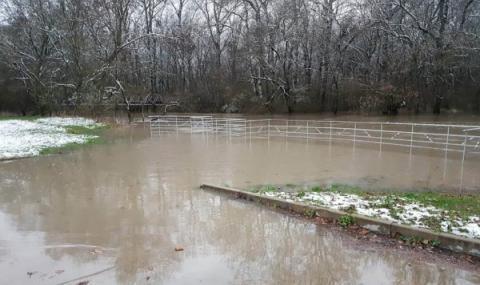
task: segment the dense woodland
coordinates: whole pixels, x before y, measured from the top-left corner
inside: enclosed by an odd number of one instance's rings
[[[118,108],[133,112],[141,105],[153,105],[166,110],[218,112],[334,112],[353,111],[392,114],[402,111],[439,113],[446,110],[480,111],[480,0],[2,0],[0,11],[0,111],[47,114],[61,110],[104,112]]]

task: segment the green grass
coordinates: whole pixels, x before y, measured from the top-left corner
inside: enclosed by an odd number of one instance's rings
[[[353,217],[349,215],[344,215],[340,217],[339,216],[338,223],[341,227],[346,228],[350,226],[355,224],[355,221]]]
[[[60,147],[56,147],[46,148],[39,152],[42,155],[55,154],[59,154],[72,151],[80,148],[86,146],[97,144],[105,143],[105,140],[101,137],[105,130],[110,127],[106,125],[101,125],[95,127],[89,128],[82,126],[66,126],[65,128],[67,133],[77,135],[83,135],[96,136],[96,138],[89,139],[84,143],[79,144],[77,143],[71,143]],[[41,116],[26,116],[4,115],[0,115],[0,121],[9,120],[22,120],[31,121],[42,118]]]
[[[58,147],[52,147],[43,149],[40,153],[42,155],[61,154],[73,151],[86,146],[103,143],[104,141],[100,138],[93,138],[88,140],[84,143],[78,144],[80,143],[71,143]]]
[[[303,191],[300,192],[298,192],[297,197],[302,198],[307,194]]]
[[[465,195],[461,195],[453,193],[429,192],[423,191],[410,191],[406,192],[392,191],[370,191],[361,187],[342,184],[333,184],[330,186],[324,186],[316,185],[307,187],[299,185],[293,186],[289,183],[288,188],[298,192],[300,196],[304,196],[307,192],[332,192],[350,194],[354,194],[368,200],[383,197],[382,203],[374,205],[376,207],[389,209],[392,216],[396,216],[399,214],[396,209],[396,205],[407,202],[414,202],[428,206],[433,206],[439,209],[447,211],[449,216],[455,216],[463,218],[475,215],[480,215],[480,195],[475,194]],[[271,185],[264,186],[256,186],[252,192],[272,192],[283,187]],[[425,221],[430,224],[436,224],[436,221]]]
[[[332,184],[328,189],[327,187],[327,191],[343,193],[351,194],[355,194],[361,196],[368,196],[372,194],[363,190],[359,187],[355,186],[340,184]]]
[[[397,195],[410,201],[418,202],[422,204],[436,207],[440,209],[443,209],[455,214],[462,216],[479,215],[480,213],[480,195],[461,195],[444,193],[424,192],[409,192],[405,193],[401,193],[397,194]]]
[[[451,193],[417,191],[400,192],[396,191],[388,192],[387,191],[377,192],[368,191],[356,186],[336,184],[324,189],[322,191],[329,191],[341,193],[354,194],[367,199],[378,197],[385,197],[383,203],[378,207],[393,209],[396,204],[402,203],[402,198],[410,202],[416,202],[428,206],[433,206],[439,209],[442,209],[463,217],[480,214],[480,195],[462,195]],[[318,192],[313,189],[310,189],[314,192]]]
[[[453,229],[468,233],[467,229],[462,227],[462,223],[471,223],[470,218],[474,216],[480,216],[480,194],[474,194],[462,195],[454,193],[428,192],[424,189],[405,191],[389,191],[385,189],[381,191],[369,191],[356,186],[337,184],[329,186],[313,185],[315,186],[298,185],[292,186],[290,183],[288,186],[276,185],[263,185],[255,186],[255,192],[261,193],[279,191],[285,191],[290,192],[291,197],[303,198],[309,193],[324,193],[355,194],[368,201],[371,208],[376,208],[387,209],[390,217],[402,221],[401,223],[408,225],[415,225],[422,224],[427,228],[436,232],[443,232],[452,233]],[[355,224],[355,219],[351,216],[358,211],[355,206],[351,205],[338,209],[346,213],[337,219],[337,224],[344,228],[347,228]],[[429,205],[437,209],[431,211],[432,215],[425,215],[420,217],[414,216],[406,219],[404,213],[408,210],[402,206],[411,205],[428,210]],[[401,239],[407,244],[413,245],[432,246],[438,246],[439,241],[421,240],[415,237],[402,237]],[[305,202],[314,205],[318,205],[314,200],[308,200]],[[313,217],[312,213],[307,211],[303,214],[308,217]],[[447,227],[444,226],[447,221]]]
[[[97,126],[92,128],[88,128],[83,126],[66,126],[65,128],[69,134],[82,135],[100,135],[104,130],[108,128],[109,127],[105,126],[101,125],[103,126]]]
[[[248,191],[256,193],[257,193],[276,192],[278,189],[276,186],[272,185],[262,185],[258,186],[253,186],[252,188],[248,189]]]
[[[94,138],[89,139],[83,143],[72,143],[64,145],[65,146],[47,148],[43,149],[40,153],[42,155],[56,154],[60,154],[73,151],[86,146],[106,143],[102,136],[103,132],[109,127],[107,126],[98,126],[93,128],[89,128],[81,126],[68,126],[64,128],[66,129],[67,133],[77,135],[84,135],[97,136]]]
[[[318,193],[323,192],[335,192],[340,193],[355,194],[361,196],[367,196],[371,193],[363,191],[360,187],[359,187],[341,184],[333,184],[327,187],[317,185],[311,186],[306,190],[306,191]],[[302,186],[298,186],[297,184],[296,189],[301,189],[305,188]]]
[[[310,190],[313,192],[319,193],[320,192],[324,191],[324,189],[323,189],[319,186],[314,186],[313,188],[312,186]]]
[[[315,210],[311,209],[307,209],[306,211],[305,209],[304,216],[311,218],[314,218],[317,214]]]

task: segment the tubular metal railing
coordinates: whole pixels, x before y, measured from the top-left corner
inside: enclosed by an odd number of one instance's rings
[[[414,149],[432,149],[447,152],[474,153],[480,153],[480,126],[447,124],[415,123],[385,122],[335,121],[270,119],[250,120],[239,118],[218,118],[211,116],[150,116],[150,129],[152,134],[171,133],[192,133],[212,134],[233,137],[242,137],[250,139],[266,139],[277,138],[328,141],[347,141],[355,143],[377,144],[381,147],[388,145],[409,148],[411,152]]]
[[[468,154],[480,154],[480,126],[455,124],[410,123],[390,122],[335,121],[331,120],[303,120],[265,119],[249,120],[241,118],[219,118],[211,116],[149,116],[151,136],[155,136],[167,133],[184,133],[223,136],[230,138],[242,138],[246,140],[259,139],[276,139],[313,141],[340,142],[353,142],[353,147],[357,144],[378,144],[381,152],[384,146],[390,146],[403,147],[412,153],[414,149],[424,149],[438,151],[445,154],[445,163],[450,152],[460,153],[461,157],[460,181],[459,188],[463,193],[464,166]]]

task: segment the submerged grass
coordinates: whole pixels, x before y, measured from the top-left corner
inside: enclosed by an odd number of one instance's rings
[[[60,147],[54,147],[46,148],[40,151],[41,156],[42,155],[61,154],[73,151],[74,150],[90,145],[99,144],[103,141],[99,138],[88,139],[85,143],[71,143],[64,145]]]
[[[108,128],[108,127],[104,125],[101,125],[92,127],[78,126],[66,126],[65,128],[69,134],[82,135],[100,135],[104,130]]]
[[[266,184],[268,185],[260,185],[251,187],[251,188],[247,190],[254,193],[259,193],[274,192],[278,191],[279,188],[273,185]]]
[[[103,132],[109,127],[105,125],[92,127],[76,126],[69,126],[65,127],[67,133],[77,135],[83,135],[96,136],[87,140],[83,143],[71,143],[58,147],[52,147],[43,149],[40,153],[42,155],[60,154],[70,152],[86,146],[105,143],[105,139],[102,136]]]

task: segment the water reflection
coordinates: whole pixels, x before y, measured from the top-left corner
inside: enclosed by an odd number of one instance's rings
[[[419,262],[405,254],[376,247],[364,248],[347,235],[248,203],[219,196],[196,188],[201,182],[243,186],[261,183],[283,183],[314,180],[358,182],[380,187],[390,184],[400,188],[423,185],[440,187],[456,181],[455,175],[442,179],[443,171],[438,165],[438,157],[426,155],[423,160],[408,161],[408,153],[383,151],[380,158],[376,150],[357,148],[354,153],[349,146],[334,146],[272,141],[251,143],[245,141],[175,136],[149,138],[142,132],[132,133],[131,140],[122,140],[117,143],[89,148],[67,155],[35,158],[0,164],[0,284],[55,284],[107,269],[114,269],[86,278],[94,284],[149,284],[190,284],[194,283],[221,284],[430,284],[480,284],[480,273],[459,270],[454,265]],[[185,252],[174,252],[176,246],[184,246]],[[457,161],[453,160],[448,163],[454,168]],[[27,272],[35,272],[30,278]]]

